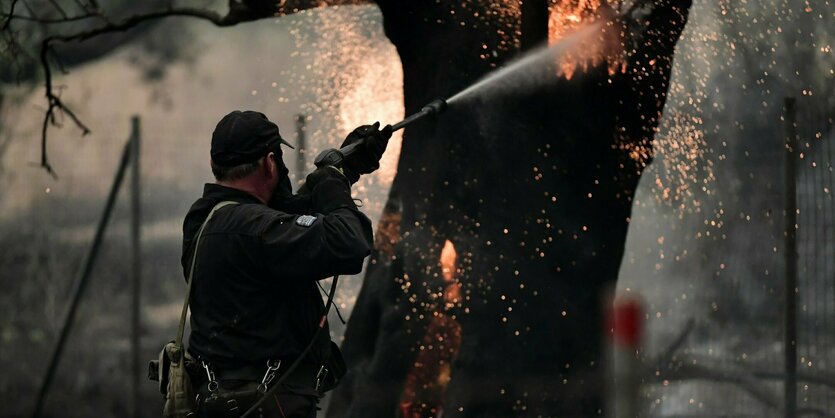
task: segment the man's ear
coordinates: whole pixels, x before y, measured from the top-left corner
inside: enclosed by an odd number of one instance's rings
[[[265,161],[263,165],[265,170],[265,174],[266,174],[270,177],[278,176],[280,175],[274,153],[270,151],[265,158]]]

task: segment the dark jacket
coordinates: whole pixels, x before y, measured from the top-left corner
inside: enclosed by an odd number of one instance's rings
[[[188,348],[191,354],[221,368],[227,368],[266,363],[267,359],[294,360],[311,340],[325,306],[316,282],[337,274],[354,274],[360,272],[365,257],[371,253],[372,231],[369,219],[359,212],[350,195],[350,186],[344,178],[333,175],[319,182],[311,193],[311,214],[316,220],[271,209],[246,192],[214,184],[205,184],[203,197],[194,202],[185,219],[182,262],[186,278],[191,262],[195,239],[200,227],[214,206],[221,201],[234,201],[240,203],[219,209],[203,231],[194,273],[191,300],[191,331]],[[322,364],[330,354],[330,338],[326,327],[304,362]]]

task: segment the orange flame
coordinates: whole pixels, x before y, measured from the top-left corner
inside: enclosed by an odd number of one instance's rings
[[[374,248],[387,255],[391,259],[394,255],[394,248],[401,238],[400,231],[400,226],[402,218],[402,212],[399,210],[384,210],[377,227]]]
[[[455,273],[455,268],[457,257],[457,253],[451,241],[446,240],[442,249],[440,259],[442,270],[442,274],[444,278],[445,282],[450,282],[454,279]]]
[[[451,364],[457,356],[461,343],[461,327],[454,315],[447,313],[459,302],[460,284],[456,280],[457,272],[457,253],[452,242],[446,239],[440,257],[441,275],[445,284],[443,309],[433,313],[420,347],[420,351],[411,370],[406,379],[406,383],[400,401],[400,416],[404,418],[423,418],[438,417],[443,415],[442,401],[447,387],[451,379]]]
[[[597,35],[584,39],[560,57],[558,65],[557,75],[570,80],[578,70],[584,72],[606,63],[609,74],[613,75],[619,71],[625,71],[624,65],[621,28],[612,21],[613,11],[604,0],[563,0],[552,5],[549,15],[549,43],[554,44],[568,35],[577,31],[594,22],[601,22],[601,30]]]
[[[460,283],[456,282],[457,270],[456,266],[457,258],[457,253],[454,246],[451,241],[446,240],[441,252],[440,261],[443,279],[446,284],[444,295],[445,309],[449,310],[455,306],[460,300]]]

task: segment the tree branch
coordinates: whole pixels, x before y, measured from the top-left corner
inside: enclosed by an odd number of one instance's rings
[[[782,413],[784,407],[781,396],[766,388],[762,387],[759,378],[784,379],[784,373],[766,372],[749,372],[740,368],[729,367],[726,365],[711,367],[692,360],[681,362],[675,370],[669,370],[659,373],[650,373],[651,379],[657,382],[673,380],[704,380],[712,382],[720,382],[733,384],[738,386],[761,403]],[[798,373],[798,381],[804,381],[821,383],[833,387],[833,382],[820,377],[812,376],[808,374]],[[806,408],[801,412],[805,415],[814,415],[824,417],[833,417],[828,412],[814,408]]]
[[[0,16],[6,19],[7,24],[13,19],[17,20],[28,21],[45,24],[58,24],[74,22],[95,17],[99,17],[99,15],[95,13],[88,13],[81,15],[73,16],[65,18],[40,18],[32,16],[16,15],[0,13]]]
[[[780,401],[781,397],[765,388],[761,387],[759,383],[754,376],[747,372],[738,368],[720,367],[707,367],[694,360],[683,361],[674,369],[669,369],[660,373],[651,373],[659,383],[665,380],[705,380],[713,382],[719,382],[735,384],[748,393],[754,398],[768,407],[778,410],[783,410],[783,403]]]
[[[88,4],[76,0],[75,2],[83,11],[81,15],[70,16],[53,0],[49,0],[63,18],[40,18],[32,11],[27,15],[15,15],[15,7],[20,0],[12,0],[8,13],[0,14],[5,20],[1,30],[6,34],[11,33],[10,25],[13,20],[28,21],[43,24],[58,25],[98,17],[104,22],[101,26],[73,33],[47,36],[41,43],[40,54],[40,62],[44,75],[45,96],[48,104],[43,118],[41,144],[42,148],[40,166],[55,178],[55,173],[49,162],[47,151],[49,125],[60,126],[58,114],[68,116],[85,136],[91,131],[61,99],[53,87],[52,70],[48,54],[55,53],[54,46],[61,43],[81,42],[100,35],[126,31],[143,23],[169,17],[188,17],[207,21],[218,27],[228,27],[240,23],[299,12],[303,10],[325,6],[369,3],[371,0],[283,0],[279,2],[272,0],[229,0],[229,12],[224,16],[210,10],[188,7],[175,8],[170,2],[164,9],[130,16],[118,22],[110,22],[103,13],[95,0],[89,0]]]
[[[2,30],[5,31],[9,29],[12,20],[14,15],[15,6],[16,6],[19,0],[12,0],[10,7],[10,10],[8,14],[2,27]]]
[[[686,323],[682,331],[679,335],[657,359],[652,364],[661,364],[670,362],[686,341],[695,326],[695,320],[691,317]]]
[[[743,368],[725,364],[713,366],[708,365],[708,359],[687,355],[682,357],[678,352],[695,326],[695,321],[691,318],[687,323],[682,331],[662,353],[653,360],[648,361],[644,374],[650,382],[661,382],[673,380],[704,380],[714,382],[730,383],[738,386],[757,400],[767,406],[778,411],[782,411],[784,407],[779,396],[772,391],[761,386],[763,379],[784,380],[786,375],[782,372],[767,371],[767,367],[761,365]],[[799,371],[797,377],[799,381],[826,386],[835,390],[835,376],[816,375]],[[812,408],[805,408],[802,414],[826,417],[832,416],[825,411]]]
[[[69,16],[58,3],[54,0],[48,0],[59,13],[62,17],[66,19],[70,17]]]
[[[835,391],[835,375],[829,374],[814,374],[802,371],[797,371],[797,378],[799,382],[804,382],[819,385],[826,386]],[[752,372],[753,376],[762,379],[785,380],[785,372],[780,372],[756,370]]]
[[[60,126],[56,114],[58,112],[69,117],[78,128],[82,130],[82,135],[90,134],[90,130],[79,118],[60,98],[54,91],[52,76],[52,70],[49,60],[49,54],[54,52],[54,44],[86,40],[103,34],[126,31],[145,22],[168,17],[191,17],[208,21],[219,27],[231,26],[240,22],[235,19],[207,10],[191,8],[179,8],[146,13],[129,17],[119,22],[106,24],[90,30],[70,34],[49,36],[41,42],[40,61],[44,76],[45,96],[47,100],[47,108],[45,112],[42,127],[41,150],[41,159],[40,166],[46,170],[49,174],[56,178],[56,174],[49,161],[47,151],[49,126]]]
[[[780,380],[785,379],[785,373],[769,371],[767,366],[759,365],[748,367],[737,367],[725,364],[713,366],[708,365],[709,359],[699,358],[689,355],[676,354],[681,350],[689,335],[695,327],[695,320],[691,318],[687,322],[682,331],[665,350],[654,359],[647,361],[644,374],[649,382],[661,382],[673,380],[703,380],[733,384],[738,386],[754,398],[770,408],[780,411],[784,408],[779,396],[761,385],[763,379]],[[799,371],[797,377],[799,381],[825,386],[835,390],[835,375],[819,375]],[[812,408],[805,408],[802,414],[826,417],[832,416],[825,411]]]
[[[48,161],[47,153],[48,125],[58,126],[55,115],[55,110],[57,109],[72,119],[76,125],[81,129],[84,136],[90,132],[89,128],[78,119],[74,112],[67,108],[53,90],[51,69],[49,65],[48,57],[51,47],[49,37],[42,44],[40,55],[41,64],[44,70],[46,97],[47,98],[48,106],[44,116],[42,127],[42,138],[41,167],[45,169],[54,178],[58,177]]]

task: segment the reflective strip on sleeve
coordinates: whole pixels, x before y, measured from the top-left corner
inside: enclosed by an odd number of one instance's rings
[[[297,218],[295,222],[297,225],[305,227],[309,227],[313,225],[317,218],[314,216],[306,215],[302,215]]]

